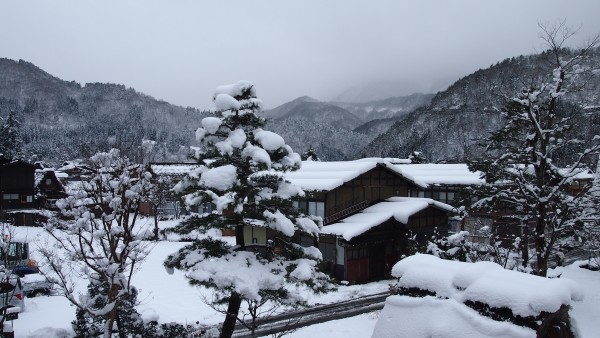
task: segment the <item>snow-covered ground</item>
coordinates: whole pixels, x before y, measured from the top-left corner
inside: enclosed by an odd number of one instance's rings
[[[133,283],[140,291],[138,299],[141,303],[138,309],[144,316],[157,316],[160,322],[169,322],[215,324],[222,320],[222,315],[213,310],[203,302],[203,297],[210,297],[210,292],[189,285],[182,272],[176,271],[169,275],[162,265],[166,257],[180,248],[186,243],[161,241],[156,243],[148,257],[134,277]],[[67,337],[72,331],[70,322],[75,318],[75,309],[65,298],[58,296],[42,296],[26,299],[26,309],[14,322],[15,338]],[[567,267],[554,269],[553,274],[561,274],[561,278],[570,278],[579,283],[585,295],[584,301],[575,303],[571,312],[576,327],[580,333],[580,338],[596,338],[600,328],[600,273],[580,268],[575,264]],[[370,337],[377,320],[377,312],[340,320],[332,321],[300,329],[289,336],[297,338],[312,338],[316,336],[339,337],[349,338],[356,337]],[[387,290],[389,281],[382,281],[365,285],[340,287],[337,292],[315,296],[307,295],[310,304],[334,302],[343,299],[347,299],[380,292]],[[36,238],[40,243],[44,243],[47,236],[41,228],[20,227],[16,229],[19,234],[26,234],[30,238]],[[161,227],[173,226],[174,222],[162,222]],[[87,283],[83,281],[77,287],[84,291]]]

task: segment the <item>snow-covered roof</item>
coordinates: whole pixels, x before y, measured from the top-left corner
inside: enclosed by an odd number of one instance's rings
[[[484,303],[494,308],[510,308],[515,316],[537,316],[543,311],[552,313],[558,311],[561,305],[569,305],[573,301],[578,301],[582,299],[582,295],[576,283],[564,278],[558,278],[550,279],[516,271],[503,269],[500,265],[490,262],[467,263],[463,262],[443,260],[431,255],[416,255],[403,259],[392,268],[392,276],[400,278],[398,286],[406,288],[415,288],[435,292],[437,297],[453,299],[461,303],[468,301],[476,301]]]
[[[413,177],[415,181],[417,181],[427,185],[427,186],[440,184],[445,185],[478,185],[483,183],[486,181],[481,178],[481,172],[472,172],[468,169],[467,164],[436,164],[428,163],[426,164],[418,164],[402,165],[404,164],[393,165],[394,169],[403,175]]]
[[[356,214],[346,218],[337,223],[323,227],[321,233],[340,236],[349,241],[375,227],[392,218],[403,224],[408,224],[409,217],[431,206],[449,212],[453,210],[452,206],[427,198],[393,197],[367,208]]]
[[[380,165],[384,165],[394,171],[389,165],[395,161],[400,161],[400,159],[382,158],[367,158],[353,161],[333,161],[329,162],[311,161],[303,161],[300,170],[285,173],[285,178],[305,190],[316,191],[325,191],[332,190]],[[411,178],[409,174],[403,177],[414,182]],[[416,182],[417,185],[423,185]]]
[[[151,164],[151,170],[155,173],[161,175],[183,175],[187,174],[197,168],[201,165],[194,163],[174,163],[172,164]]]
[[[66,179],[70,176],[68,174],[60,171],[56,171],[55,169],[51,168],[45,168],[41,169],[36,169],[35,172],[35,186],[38,186],[44,178],[48,172],[53,172],[56,178],[60,180],[62,179]]]

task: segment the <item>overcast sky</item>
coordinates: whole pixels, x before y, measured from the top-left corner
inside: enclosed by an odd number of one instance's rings
[[[441,90],[462,76],[506,58],[542,50],[537,23],[565,19],[571,27],[582,27],[573,44],[600,32],[600,0],[413,0],[409,1],[389,0],[354,1],[350,0],[194,1],[112,1],[60,0],[46,1],[0,0],[0,57],[30,61],[51,74],[68,81],[119,83],[174,104],[204,108],[212,108],[211,97],[215,86],[243,79],[253,81],[266,107],[273,107],[303,95],[329,100],[349,88],[372,83],[393,83],[400,95]]]

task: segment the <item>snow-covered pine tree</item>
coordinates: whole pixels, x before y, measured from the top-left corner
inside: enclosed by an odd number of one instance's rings
[[[15,110],[10,110],[5,124],[0,127],[0,155],[12,160],[17,159],[21,156],[22,141],[20,133],[21,133],[21,126],[20,122],[17,117],[17,114]]]
[[[503,127],[492,134],[486,141],[487,150],[500,154],[496,160],[472,162],[469,169],[484,172],[486,183],[478,189],[477,194],[482,198],[472,206],[478,209],[490,209],[505,214],[505,219],[509,218],[522,229],[522,261],[527,264],[529,243],[533,242],[535,250],[534,272],[542,277],[546,275],[550,258],[563,236],[572,233],[573,227],[580,215],[580,206],[583,194],[573,195],[568,192],[576,176],[586,169],[586,160],[600,148],[590,140],[572,139],[569,132],[574,128],[575,115],[580,111],[562,103],[561,98],[578,87],[585,69],[580,66],[582,60],[598,43],[597,37],[589,45],[573,54],[563,46],[574,33],[562,22],[549,26],[542,26],[543,37],[549,48],[548,53],[555,68],[548,81],[526,88],[508,103],[503,112],[505,123]],[[572,156],[570,163],[559,163],[557,155],[566,149],[578,149]]]
[[[258,115],[262,102],[256,98],[253,83],[241,81],[234,84],[218,87],[213,97],[216,107],[214,116],[204,118],[196,135],[204,150],[196,155],[201,166],[176,185],[175,190],[185,193],[185,203],[191,207],[212,202],[216,207],[216,212],[201,217],[195,222],[183,223],[171,231],[184,234],[215,228],[236,230],[236,245],[232,246],[223,241],[211,238],[196,241],[167,258],[165,266],[170,269],[174,268],[185,270],[191,283],[214,288],[228,304],[221,332],[221,337],[231,337],[243,300],[250,301],[270,297],[276,302],[291,303],[298,302],[300,298],[292,292],[295,284],[305,284],[316,290],[322,290],[328,287],[328,278],[317,270],[317,263],[322,257],[320,251],[313,247],[303,247],[292,242],[292,236],[302,233],[317,237],[320,228],[311,217],[301,214],[293,208],[290,199],[304,195],[302,190],[283,178],[284,172],[297,169],[301,166],[300,156],[291,149],[279,135],[262,129],[266,121]],[[266,227],[272,235],[268,244],[264,246],[266,254],[248,250],[243,230],[249,227]]]
[[[127,304],[132,287],[131,278],[138,265],[146,256],[150,248],[148,243],[143,240],[149,235],[149,231],[141,227],[138,221],[140,206],[154,186],[151,175],[142,165],[131,163],[128,158],[121,156],[118,150],[114,149],[108,152],[100,152],[90,158],[87,165],[94,170],[93,176],[87,181],[81,182],[81,188],[65,198],[56,202],[62,214],[49,221],[46,229],[55,241],[53,245],[41,246],[39,250],[43,258],[42,263],[54,278],[62,294],[75,306],[92,317],[100,319],[103,337],[111,337],[114,329],[119,329],[117,321],[120,307]],[[87,279],[92,285],[90,289],[92,294],[77,296],[74,285],[78,279]],[[76,325],[96,327],[95,321],[78,316]]]

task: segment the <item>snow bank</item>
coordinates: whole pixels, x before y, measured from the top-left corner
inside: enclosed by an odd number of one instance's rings
[[[525,317],[530,316],[537,316],[543,312],[548,312],[552,313],[558,311],[562,305],[569,305],[574,301],[580,301],[583,297],[578,285],[573,281],[563,278],[551,279],[505,269],[495,263],[487,262],[467,263],[443,260],[431,255],[416,255],[403,259],[392,268],[392,275],[399,278],[399,286],[405,288],[416,288],[433,292],[439,297],[450,298],[462,303],[469,301],[480,302],[488,305],[493,308],[509,308],[513,314]]]
[[[385,307],[380,314],[373,333],[373,338],[395,337],[427,338],[431,337],[490,338],[504,338],[508,337],[515,338],[536,337],[536,332],[532,329],[520,327],[508,322],[500,322],[480,315],[475,311],[453,299],[440,299],[432,297],[416,298],[404,296],[390,296],[386,301]]]
[[[413,297],[405,295],[392,296],[388,298],[374,330],[373,337],[413,337],[417,338],[436,337],[462,338],[469,337],[508,337],[512,338],[535,337],[538,333],[535,327],[550,318],[541,312],[554,313],[565,310],[562,306],[583,298],[575,282],[562,278],[551,279],[504,269],[495,263],[487,262],[467,263],[443,260],[435,256],[420,254],[403,259],[392,268],[392,275],[399,278],[400,293],[410,293],[417,289],[427,292],[421,296]],[[508,309],[512,311],[512,317],[501,314],[500,309]],[[516,325],[512,320],[518,316],[522,316],[520,325]],[[497,315],[496,320],[487,315],[488,310]],[[487,306],[479,307],[480,302]],[[397,324],[401,319],[402,325]]]

